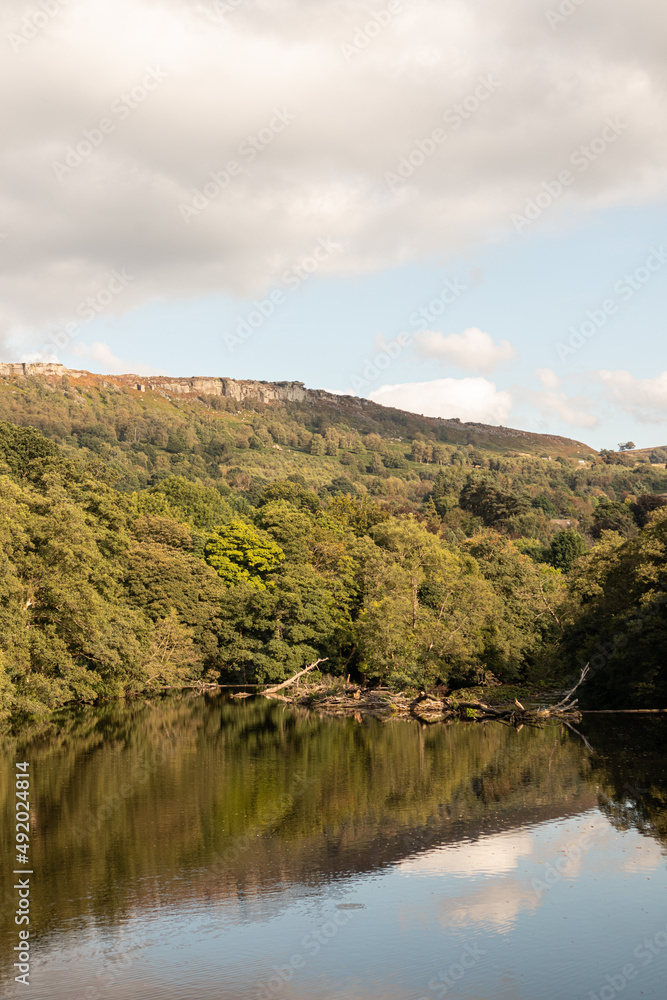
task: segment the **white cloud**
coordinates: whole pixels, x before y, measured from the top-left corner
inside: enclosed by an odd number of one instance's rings
[[[553,370],[549,369],[539,369],[534,373],[542,383],[545,389],[555,391],[558,387],[560,382],[559,378]]]
[[[159,374],[168,374],[162,369],[133,362],[128,362],[115,355],[107,344],[102,342],[96,342],[89,346],[79,341],[70,345],[68,349],[70,353],[95,363],[102,367],[105,373],[114,374],[125,374],[129,373],[142,375]]]
[[[576,211],[650,201],[664,194],[667,106],[663,67],[667,30],[663,0],[606,0],[603,17],[595,3],[579,7],[562,30],[552,30],[532,0],[413,1],[347,62],[341,50],[370,19],[373,9],[361,0],[246,0],[216,24],[211,0],[70,0],[25,40],[26,17],[41,6],[5,0],[0,9],[0,32],[7,50],[0,64],[0,104],[5,125],[0,138],[2,260],[0,334],[20,334],[25,349],[32,349],[21,329],[72,319],[78,304],[107,281],[112,268],[127,268],[136,278],[113,307],[125,311],[154,299],[224,292],[240,296],[261,295],[320,240],[330,236],[345,248],[323,264],[322,272],[360,274],[404,261],[464,252],[471,246],[512,232],[510,217],[568,164],[570,154],[601,133],[606,118],[620,117],[629,127],[585,172],[578,173],[566,196],[548,210],[554,222],[566,204]],[[449,133],[446,141],[392,194],[384,177],[438,127]],[[231,160],[242,168],[187,225],[179,213]],[[106,118],[114,128],[59,181],[52,167]],[[250,161],[241,144],[268,126],[276,109],[295,115],[295,119]],[[159,67],[168,76],[123,118],[113,107],[142,82],[148,67]],[[442,117],[473,94],[482,76],[498,81],[497,91],[464,119]]]
[[[555,413],[562,421],[571,426],[589,429],[598,425],[600,421],[599,416],[592,412],[593,400],[589,394],[585,396],[580,394],[570,396],[560,388],[560,379],[553,370],[545,368],[536,370],[534,374],[542,384],[543,388],[537,391],[522,387],[516,389],[518,395],[521,400],[540,411],[548,426],[552,424]]]
[[[603,370],[597,373],[599,380],[606,385],[609,395],[621,408],[643,423],[667,423],[667,370],[652,378],[638,379],[628,371],[622,370],[611,371]]]
[[[499,391],[493,383],[482,377],[457,379],[448,378],[418,383],[408,383],[383,386],[369,394],[369,398],[380,404],[428,416],[448,418],[459,418],[465,422],[469,421],[500,425],[505,424],[514,404],[511,395],[505,391]]]
[[[590,412],[590,402],[584,396],[568,397],[564,392],[545,391],[527,393],[526,395],[530,402],[540,410],[545,417],[552,418],[555,412],[564,422],[574,427],[592,428],[598,425],[600,421],[600,417]]]
[[[486,374],[490,373],[499,366],[510,361],[516,357],[516,349],[505,339],[496,344],[489,334],[476,327],[467,328],[462,334],[453,334],[446,336],[439,332],[427,331],[415,334],[414,339],[417,351],[422,357],[437,359],[449,362],[467,371]]]

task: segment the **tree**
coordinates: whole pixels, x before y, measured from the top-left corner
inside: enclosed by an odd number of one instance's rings
[[[460,506],[481,518],[487,526],[494,526],[499,525],[511,518],[529,512],[531,505],[529,497],[525,494],[503,488],[487,477],[473,474],[468,476],[460,495]]]
[[[466,548],[475,558],[484,577],[492,587],[498,603],[492,618],[485,630],[485,664],[504,681],[515,680],[538,662],[545,648],[560,632],[558,608],[564,588],[561,573],[532,559],[529,554],[521,552],[516,544],[494,531],[484,531],[471,539]]]
[[[630,508],[637,524],[641,528],[645,527],[654,511],[667,506],[667,496],[662,495],[644,494],[637,497],[636,501],[631,504]]]
[[[223,622],[220,634],[221,652],[226,669],[247,682],[282,681],[323,654],[329,657],[330,665],[334,667],[339,639],[347,635],[345,614],[319,574],[308,564],[300,566],[287,566],[261,591],[245,583],[230,587],[224,597],[221,608]]]
[[[635,442],[630,441],[623,443],[619,443],[619,451],[623,452],[636,449]]]
[[[317,495],[310,489],[305,481],[301,482],[302,477],[294,477],[288,480],[279,480],[266,487],[262,492],[258,501],[258,507],[277,501],[285,501],[298,509],[315,512],[321,509],[321,503]]]
[[[126,559],[124,585],[126,599],[130,605],[140,611],[151,627],[162,621],[175,611],[180,625],[190,630],[202,665],[213,666],[218,662],[218,630],[220,619],[220,603],[225,592],[225,585],[210,565],[175,546],[171,547],[151,540],[138,542],[130,550]]]
[[[227,584],[234,585],[244,582],[258,589],[264,589],[266,576],[279,565],[285,554],[266,532],[259,531],[239,520],[233,520],[228,524],[220,527],[209,539],[205,548],[205,560]]]
[[[309,447],[309,453],[314,456],[324,456],[326,451],[325,440],[320,434],[313,434]]]
[[[667,509],[656,511],[640,535],[625,540],[616,533],[604,533],[600,543],[578,561],[570,580],[568,603],[564,612],[565,630],[559,653],[573,672],[581,665],[590,663],[590,675],[580,690],[581,703],[596,708],[634,707],[639,708],[662,707],[667,700],[667,669],[664,652],[667,641]]]
[[[610,500],[607,496],[603,495],[598,498],[593,514],[593,525],[590,531],[594,538],[599,539],[604,531],[616,531],[626,537],[635,533],[636,529],[629,504]]]
[[[543,493],[541,493],[532,500],[532,506],[537,509],[541,510],[551,518],[556,518],[558,513],[556,508],[550,498]]]
[[[201,661],[193,639],[193,631],[181,624],[176,610],[172,608],[167,616],[152,624],[149,640],[149,651],[143,665],[146,673],[144,684],[148,689],[169,686],[184,686],[201,672]]]
[[[587,551],[587,546],[585,540],[578,532],[571,529],[558,531],[551,542],[548,559],[549,563],[556,568],[569,573],[577,559]]]
[[[360,568],[363,602],[354,632],[359,651],[360,667],[368,676],[407,686],[430,685],[477,664],[484,647],[482,632],[494,596],[481,577],[474,559],[460,554],[429,532],[412,517],[380,523],[372,531],[375,547],[366,547]]]
[[[460,482],[455,472],[450,469],[439,471],[433,486],[433,488],[430,495],[436,510],[440,517],[444,517],[447,513],[459,504],[459,496]]]
[[[373,453],[369,464],[367,468],[368,473],[376,476],[383,475],[386,473],[385,467],[382,459],[379,454]]]

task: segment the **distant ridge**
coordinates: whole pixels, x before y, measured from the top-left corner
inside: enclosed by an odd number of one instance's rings
[[[0,363],[0,380],[42,379],[51,382],[63,379],[76,380],[81,387],[154,394],[164,397],[181,396],[198,398],[222,396],[241,402],[256,400],[261,404],[290,403],[316,405],[356,425],[371,423],[384,415],[395,414],[409,419],[414,431],[436,432],[440,438],[456,444],[472,444],[477,447],[503,450],[512,449],[530,454],[543,453],[581,458],[597,455],[596,450],[577,440],[550,434],[541,434],[505,427],[474,422],[462,422],[457,418],[430,417],[385,406],[360,397],[342,395],[319,389],[309,389],[300,381],[272,382],[203,376],[181,377],[130,374],[116,375],[101,375],[82,370],[72,370],[59,363]]]

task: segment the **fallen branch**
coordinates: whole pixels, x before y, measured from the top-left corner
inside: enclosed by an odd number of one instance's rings
[[[267,697],[273,696],[277,692],[289,686],[302,676],[318,666],[320,663],[327,662],[327,658],[317,660],[287,680],[273,687],[267,689],[260,693]]]

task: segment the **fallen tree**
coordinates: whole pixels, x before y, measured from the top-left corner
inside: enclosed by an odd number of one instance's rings
[[[513,706],[499,706],[491,707],[480,701],[461,701],[452,706],[454,713],[465,713],[463,717],[469,717],[468,710],[472,711],[477,719],[494,719],[506,721],[514,725],[536,724],[548,720],[555,719],[565,722],[576,722],[581,720],[581,712],[577,707],[579,699],[571,699],[574,693],[586,678],[589,668],[588,663],[582,670],[580,678],[571,690],[567,692],[564,698],[555,705],[539,708],[527,709],[515,699]]]
[[[560,721],[567,725],[580,721],[581,717],[574,694],[588,673],[588,665],[584,668],[578,681],[557,704],[534,708],[526,708],[515,699],[513,704],[490,706],[480,700],[458,700],[452,696],[441,698],[423,691],[414,698],[384,687],[365,689],[328,678],[303,690],[285,696],[279,693],[325,660],[318,660],[280,684],[261,692],[264,696],[311,708],[324,713],[341,717],[353,716],[361,720],[364,714],[385,720],[393,718],[413,719],[428,725],[457,719],[480,722],[499,721],[519,729],[526,725],[539,725],[548,721]]]
[[[316,668],[320,663],[327,662],[328,658],[324,658],[317,660],[288,679],[279,684],[260,692],[264,697],[275,697],[278,692],[286,688],[294,683],[300,678],[310,671]]]

